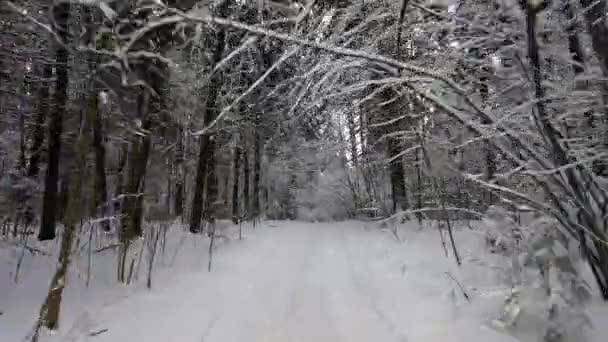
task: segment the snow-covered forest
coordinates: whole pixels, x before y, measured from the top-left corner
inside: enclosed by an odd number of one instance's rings
[[[394,341],[601,342],[608,336],[608,0],[0,0],[0,342],[119,341]]]

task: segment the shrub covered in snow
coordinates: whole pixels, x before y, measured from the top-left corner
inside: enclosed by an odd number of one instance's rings
[[[494,327],[523,341],[568,342],[580,342],[585,341],[584,329],[591,323],[585,312],[585,305],[590,297],[590,286],[583,280],[580,271],[582,260],[578,242],[566,236],[559,229],[556,221],[543,216],[526,225],[520,226],[508,215],[508,211],[499,207],[491,207],[485,220],[488,225],[488,234],[486,239],[489,243],[490,248],[511,258],[511,268],[507,279],[511,285],[511,293],[506,299],[499,317],[493,321]]]

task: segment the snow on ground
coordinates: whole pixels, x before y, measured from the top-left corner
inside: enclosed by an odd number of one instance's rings
[[[505,261],[484,251],[482,237],[467,228],[455,234],[463,261],[463,268],[457,268],[451,255],[445,256],[437,230],[428,229],[420,230],[415,223],[400,228],[401,243],[397,241],[391,232],[378,229],[377,224],[357,222],[330,223],[266,222],[258,230],[247,229],[245,240],[232,239],[218,243],[212,273],[206,272],[207,241],[176,229],[171,233],[165,257],[160,259],[152,291],[142,289],[141,283],[128,288],[113,286],[115,261],[111,255],[94,260],[95,272],[89,290],[83,288],[83,279],[71,279],[66,295],[61,328],[49,341],[108,342],[127,341],[164,342],[168,341],[193,342],[279,341],[284,342],[312,341],[319,342],[359,341],[436,342],[442,341],[501,342],[516,341],[487,327],[489,320],[496,317],[505,289],[499,286],[505,273],[499,266]],[[39,272],[45,257],[27,258],[20,285],[0,284],[0,341],[20,341],[31,326],[46,288],[52,262],[47,257],[47,272]],[[465,300],[457,280],[471,296],[471,302]],[[598,312],[606,312],[605,307],[597,306]],[[179,247],[179,252],[174,261],[172,255]]]

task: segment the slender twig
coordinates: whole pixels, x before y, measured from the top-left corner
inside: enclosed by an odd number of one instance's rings
[[[445,272],[446,275],[450,278],[457,284],[461,291],[465,299],[469,302],[471,302],[471,299],[469,295],[462,285],[461,284],[451,273],[452,272]]]

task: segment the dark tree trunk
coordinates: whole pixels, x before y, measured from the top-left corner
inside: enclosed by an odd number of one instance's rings
[[[127,158],[128,154],[128,144],[124,143],[119,152],[119,156],[118,165],[116,171],[116,180],[115,197],[113,201],[114,212],[120,212],[122,205],[123,201],[123,190],[124,182],[123,171],[126,165]]]
[[[218,179],[216,171],[216,165],[217,165],[215,157],[216,143],[216,139],[210,139],[208,147],[210,154],[207,163],[206,169],[207,173],[206,178],[206,200],[204,214],[203,218],[206,220],[213,225],[217,217],[218,208],[220,204],[218,184]]]
[[[394,214],[398,210],[407,210],[409,206],[408,201],[405,184],[405,174],[402,161],[402,157],[398,157],[390,163],[390,177],[393,202],[393,206],[392,210]],[[388,143],[389,149],[389,158],[393,158],[400,153],[400,145],[396,139],[391,138]]]
[[[70,180],[72,176],[70,170],[65,173],[62,177],[61,175],[58,187],[57,204],[57,221],[63,222],[65,216],[69,194],[69,186]]]
[[[183,168],[184,154],[183,137],[181,127],[178,129],[178,133],[175,160],[175,183],[174,208],[174,212],[175,216],[181,217],[183,215],[184,183],[183,184],[184,176],[183,178],[184,173]]]
[[[247,220],[250,216],[251,211],[250,190],[250,169],[249,154],[249,150],[246,144],[246,139],[242,139],[243,143],[241,150],[242,151],[243,165],[243,206],[245,214]]]
[[[214,150],[215,145],[214,138],[215,133],[211,132],[207,132],[199,137],[200,143],[196,177],[195,180],[195,191],[192,203],[190,225],[190,233],[199,233],[201,230],[201,221],[203,213],[203,202],[205,194],[205,180],[210,181],[215,175],[214,170],[210,170],[208,166],[215,164],[209,160],[214,157]],[[221,71],[217,71],[211,78],[208,91],[204,114],[204,125],[207,126],[214,121],[217,115],[216,101],[218,97],[222,82]],[[225,32],[222,30],[217,34],[212,66],[214,66],[221,61],[225,47]],[[208,203],[212,203],[209,196],[211,188],[207,189]],[[213,174],[213,177],[208,175]]]
[[[497,170],[495,150],[492,144],[489,140],[484,138],[485,152],[486,180],[491,183],[493,179]],[[487,100],[489,95],[488,75],[490,71],[489,71],[488,67],[483,67],[481,71],[481,76],[479,77],[480,85],[480,97],[484,104]],[[484,191],[483,193],[486,197],[484,201],[489,205],[493,203],[495,199],[491,191]],[[482,118],[482,124],[489,125],[490,123],[486,118]]]
[[[81,217],[83,206],[81,202],[82,192],[82,186],[85,177],[87,156],[91,143],[91,129],[98,111],[88,108],[83,121],[83,127],[76,143],[76,167],[72,176],[69,180],[69,194],[67,195],[68,201],[66,207],[65,230],[61,240],[60,251],[58,265],[52,278],[48,293],[40,311],[40,323],[53,330],[57,329],[59,325],[60,312],[62,297],[66,284],[67,276],[71,260],[71,252],[77,236],[77,226]],[[32,341],[37,341],[40,328],[40,324],[36,327]]]
[[[421,147],[416,149],[415,154],[415,163],[417,182],[417,200],[416,209],[422,209],[423,205],[423,195],[422,172],[422,167],[420,157],[420,153],[422,149],[422,145],[423,141],[420,137],[420,144]],[[416,214],[418,220],[421,225],[423,217],[422,213],[418,212]]]
[[[18,166],[21,175],[24,171],[26,166],[26,151],[25,153],[26,148],[25,127],[25,113],[21,112],[20,111],[19,118],[19,128],[20,146]]]
[[[94,200],[94,206],[95,210],[94,215],[98,211],[102,218],[106,217],[108,201],[106,176],[105,169],[105,148],[103,140],[103,122],[101,114],[98,107],[98,93],[90,94],[89,96],[88,110],[96,112],[95,119],[93,126],[93,146],[95,153],[95,176],[94,191],[95,195]],[[105,231],[110,231],[110,226],[109,221],[104,219],[102,222],[102,226]]]
[[[91,78],[89,85],[89,92],[87,100],[87,115],[93,115],[93,122],[90,123],[93,129],[92,144],[95,156],[93,193],[92,210],[91,216],[96,217],[98,214],[102,219],[101,224],[104,231],[110,231],[110,223],[105,217],[109,211],[107,183],[105,166],[106,151],[104,142],[103,119],[99,106],[99,94],[101,87],[97,82],[96,78]],[[89,35],[85,37],[85,43],[91,45],[95,45],[95,29],[96,23],[100,23],[100,19],[96,13],[87,8],[83,11],[84,19],[84,24]],[[100,58],[96,55],[92,55],[88,57],[89,72],[95,76]]]
[[[145,136],[137,136],[131,146],[128,161],[128,177],[122,209],[121,232],[121,241],[125,242],[142,235],[142,221],[143,197],[145,177],[151,142],[150,131],[152,127],[152,115],[149,111],[150,94],[146,89],[138,97],[138,109],[139,115],[142,119],[142,130]]]
[[[239,202],[239,188],[240,184],[239,180],[240,176],[240,164],[241,152],[237,142],[234,149],[233,172],[233,178],[232,201],[232,221],[236,224],[240,221]]]
[[[228,172],[227,171],[223,177],[223,205],[227,207],[230,200],[230,198],[229,183],[230,177]]]
[[[34,177],[38,176],[39,170],[40,155],[41,155],[45,132],[44,127],[45,122],[48,115],[49,107],[49,88],[48,81],[52,76],[52,66],[50,63],[46,63],[42,68],[42,76],[43,80],[39,82],[38,89],[38,109],[36,113],[34,129],[29,162],[27,173],[29,177]]]
[[[57,189],[59,174],[59,162],[61,147],[61,137],[63,129],[63,116],[65,111],[68,98],[68,50],[61,44],[57,44],[56,61],[56,82],[54,96],[54,107],[49,124],[48,163],[45,181],[45,188],[43,198],[43,205],[40,230],[38,236],[39,240],[50,240],[55,238],[57,212]],[[53,13],[57,32],[59,36],[65,41],[67,36],[67,26],[70,9],[69,3],[60,3],[54,7]]]
[[[253,209],[253,218],[257,219],[261,216],[260,193],[261,167],[261,150],[262,146],[261,141],[262,137],[259,131],[259,114],[256,114],[256,120],[254,136],[254,155],[253,196],[252,211]]]
[[[195,183],[194,196],[192,202],[190,222],[190,233],[199,233],[201,229],[200,225],[202,217],[203,204],[205,189],[205,177],[207,173],[206,166],[207,168],[207,160],[209,157],[209,136],[206,134],[199,137],[200,141],[199,146],[199,153],[197,165],[197,171],[195,179]]]

